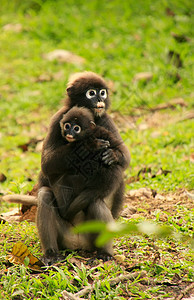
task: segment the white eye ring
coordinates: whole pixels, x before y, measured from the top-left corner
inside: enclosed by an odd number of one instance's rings
[[[65,123],[64,126],[64,130],[69,130],[71,128],[71,124],[69,123]]]
[[[73,128],[76,133],[80,133],[81,131],[81,127],[79,125],[75,125]]]
[[[93,96],[94,98],[96,94],[96,90],[92,89],[89,89],[86,93],[86,97],[89,99],[93,98]]]
[[[101,89],[99,93],[99,94],[101,98],[102,99],[106,99],[107,97],[107,93],[106,89]]]

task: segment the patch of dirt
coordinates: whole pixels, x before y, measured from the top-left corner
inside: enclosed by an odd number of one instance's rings
[[[75,257],[69,258],[70,266],[70,271],[76,274],[72,266],[75,266],[81,270],[83,264],[87,270],[96,270],[96,272],[93,271],[91,277],[91,288],[94,281],[97,280],[103,276],[99,270],[99,268],[105,272],[108,265],[117,264],[121,267],[122,273],[117,275],[119,281],[121,276],[126,288],[122,290],[120,295],[125,299],[133,299],[134,295],[128,287],[128,285],[135,285],[138,291],[144,292],[156,290],[152,295],[157,297],[155,299],[160,299],[157,292],[169,295],[169,298],[161,298],[166,300],[171,299],[193,299],[193,285],[187,278],[187,269],[181,278],[177,273],[171,278],[163,276],[161,280],[155,278],[159,278],[153,274],[155,268],[165,265],[165,261],[175,261],[180,259],[184,259],[184,254],[180,252],[175,243],[170,241],[167,246],[162,249],[156,244],[154,240],[147,238],[147,242],[143,244],[131,236],[129,241],[122,242],[120,239],[116,239],[114,243],[115,254],[114,257],[114,263],[111,261],[106,262],[106,268],[102,262],[94,259],[94,253],[87,252],[82,250],[77,251],[79,258]],[[144,217],[148,219],[155,219],[158,213],[161,221],[166,221],[167,216],[166,211],[170,216],[175,216],[180,205],[189,209],[194,208],[194,203],[192,198],[193,194],[182,189],[174,192],[160,194],[148,188],[139,188],[141,189],[129,191],[126,195],[125,207],[122,213],[123,218],[135,218]],[[15,216],[15,221],[20,221],[27,220],[34,223],[37,206],[23,206],[20,211],[12,211]],[[142,266],[145,265],[145,260],[149,262],[151,271],[150,274],[142,270]],[[144,273],[141,279],[134,283],[133,273],[139,274]],[[36,187],[32,193],[36,195]],[[58,267],[64,263],[57,263]],[[94,261],[88,265],[89,260]],[[12,222],[13,218],[9,220]]]
[[[155,191],[148,188],[141,188],[137,190],[132,190],[127,193],[125,202],[126,206],[122,213],[123,217],[131,218],[136,218],[140,216],[150,219],[154,219],[159,212],[159,217],[160,221],[167,221],[167,217],[166,211],[170,215],[176,215],[179,206],[183,206],[189,209],[194,209],[194,202],[192,198],[188,196],[187,192],[183,189],[174,192],[159,194]],[[127,213],[128,209],[130,211]]]

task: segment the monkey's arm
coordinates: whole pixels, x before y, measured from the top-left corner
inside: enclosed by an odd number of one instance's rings
[[[43,151],[42,155],[41,164],[41,168],[44,175],[49,176],[55,173],[56,174],[62,174],[64,173],[71,168],[70,162],[69,162],[68,158],[69,154],[69,150],[67,145],[64,145],[54,150],[51,149]]]
[[[108,149],[107,152],[104,152],[104,160],[108,162],[110,161],[117,162],[121,167],[122,165],[123,170],[127,169],[128,165],[129,167],[130,159],[130,155],[129,151],[127,147],[124,143],[116,126],[113,121],[109,115],[105,113],[102,117],[103,118],[99,118],[96,122],[97,125],[107,129],[112,134],[113,138],[117,141],[118,145],[116,148]]]
[[[105,151],[104,152],[102,156],[102,160],[105,164],[110,165],[114,163],[116,163],[120,165],[124,170],[129,166],[130,160],[130,155],[128,149],[124,143],[123,143],[118,146],[120,147],[114,148],[110,148]]]
[[[48,133],[44,141],[41,160],[41,165],[43,173],[47,176],[51,174],[53,174],[53,172],[61,174],[65,171],[67,167],[66,164],[67,161],[66,154],[68,151],[67,143],[64,140],[61,134],[61,130],[60,125],[59,123],[63,115],[67,112],[67,109],[68,108],[64,107],[61,109],[52,117],[51,122],[49,126]]]
[[[124,169],[128,167],[130,160],[130,156],[128,148],[126,146],[120,136],[118,132],[118,131],[113,133],[103,127],[99,126],[97,126],[95,130],[95,136],[109,142],[110,146],[109,147],[106,151],[104,151],[102,155],[102,159],[105,164],[110,165],[113,163],[115,163],[119,165]]]

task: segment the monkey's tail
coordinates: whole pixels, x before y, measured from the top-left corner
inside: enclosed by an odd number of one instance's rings
[[[37,207],[38,203],[37,198],[36,196],[28,195],[12,194],[10,195],[6,195],[4,197],[3,195],[1,199],[8,202],[13,203],[17,203],[27,205],[36,205]]]

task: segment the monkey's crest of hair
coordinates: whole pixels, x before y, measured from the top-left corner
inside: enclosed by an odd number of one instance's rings
[[[94,117],[92,113],[89,109],[82,107],[74,106],[74,107],[70,109],[67,113],[64,114],[62,119],[61,122],[62,123],[66,123],[64,122],[75,120],[75,121],[78,120],[78,121],[81,120],[83,124],[86,123],[84,124],[89,123],[86,125],[87,127],[90,122],[92,122],[94,123]]]
[[[66,99],[66,103],[67,107],[72,107],[76,105],[80,107],[86,107],[90,109],[93,109],[97,107],[92,106],[92,101],[88,101],[87,97],[86,96],[86,92],[90,89],[106,89],[108,95],[108,86],[104,79],[100,76],[93,72],[89,71],[83,71],[85,72],[76,73],[71,76],[67,85],[67,89],[66,89],[68,97]],[[105,110],[107,110],[108,109],[110,105],[110,101],[109,97],[107,97],[104,102],[105,102]]]
[[[74,74],[70,76],[69,81],[67,85],[67,89],[71,88],[73,86],[78,83],[82,83],[94,86],[97,85],[102,86],[108,89],[108,87],[105,81],[102,77],[95,73],[90,71],[86,71],[82,72],[79,72]]]

